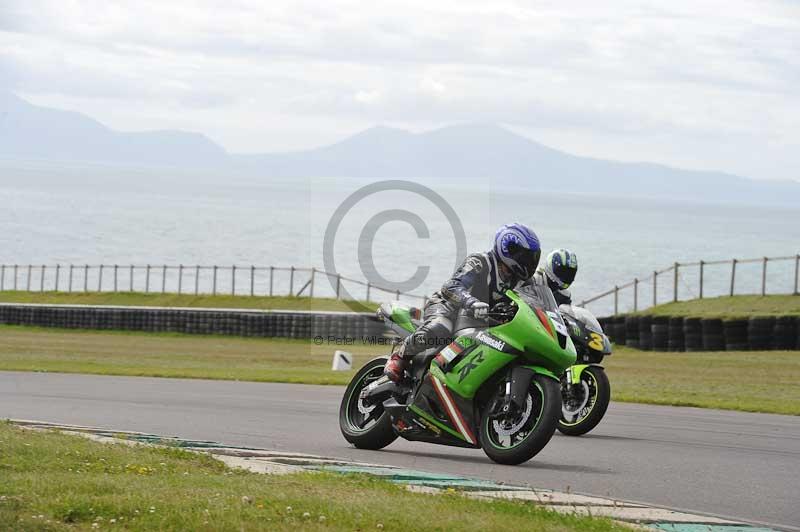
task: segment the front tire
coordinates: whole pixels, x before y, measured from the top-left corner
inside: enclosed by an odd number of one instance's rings
[[[598,425],[606,413],[610,400],[610,383],[603,369],[598,366],[588,366],[581,375],[581,382],[576,385],[570,385],[577,389],[569,390],[563,390],[563,405],[562,414],[558,424],[558,430],[562,433],[569,436],[578,436],[588,433]]]
[[[525,462],[540,452],[550,440],[554,433],[561,413],[561,395],[559,383],[551,378],[535,373],[531,382],[523,411],[511,415],[493,414],[492,411],[495,401],[489,401],[483,410],[481,419],[480,442],[485,454],[492,460],[500,464],[515,465]],[[497,390],[499,395],[503,390]]]
[[[383,375],[383,369],[389,357],[380,357],[370,361],[357,372],[346,389],[340,406],[339,417],[340,430],[345,439],[359,449],[378,450],[392,443],[398,437],[392,426],[390,417],[383,409],[382,404],[365,405],[359,396],[362,389]]]

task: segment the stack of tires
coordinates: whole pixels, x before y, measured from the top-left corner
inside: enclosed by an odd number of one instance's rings
[[[652,320],[652,316],[640,316],[638,319],[639,341],[639,349],[644,350],[653,350]]]
[[[773,336],[773,349],[786,350],[800,349],[800,331],[798,327],[798,317],[794,316],[782,316],[776,318]]]
[[[748,341],[750,350],[768,350],[772,348],[775,326],[776,328],[776,319],[773,315],[768,317],[750,317],[748,325]]]
[[[750,346],[748,339],[748,319],[732,319],[724,321],[725,350],[730,351],[744,351],[749,350]]]
[[[623,316],[616,316],[613,321],[613,326],[615,334],[614,340],[616,344],[621,345],[626,345],[626,318]]]
[[[702,339],[702,350],[707,351],[721,351],[725,350],[725,339],[723,331],[723,323],[721,319],[711,318],[701,319]]]
[[[679,352],[716,351],[746,351],[791,350],[800,349],[800,316],[755,316],[748,319],[729,319],[686,317],[673,317],[638,315],[605,318],[600,320],[605,332],[615,344],[646,350]]]
[[[655,351],[665,351],[668,349],[669,341],[669,317],[665,316],[656,316],[652,318],[651,333],[652,331],[652,349]]]
[[[637,316],[625,316],[625,325],[626,345],[635,348],[639,348],[639,327],[638,323],[639,319]]]
[[[668,350],[672,352],[680,352],[685,351],[684,318],[680,317],[670,317],[668,324]]]

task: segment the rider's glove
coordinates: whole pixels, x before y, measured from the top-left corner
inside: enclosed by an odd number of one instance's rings
[[[476,298],[472,298],[464,305],[467,312],[477,319],[481,319],[486,317],[488,313],[489,307],[487,303],[480,301]]]

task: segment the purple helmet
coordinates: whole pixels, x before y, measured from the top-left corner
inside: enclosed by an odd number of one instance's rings
[[[519,278],[523,280],[528,279],[534,274],[540,260],[541,250],[539,239],[533,230],[520,223],[512,223],[501,227],[495,235],[494,252],[499,259]]]

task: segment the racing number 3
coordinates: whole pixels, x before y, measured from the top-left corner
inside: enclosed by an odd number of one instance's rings
[[[587,345],[591,348],[598,351],[602,351],[604,346],[603,338],[600,334],[592,332],[590,335],[590,341]]]

